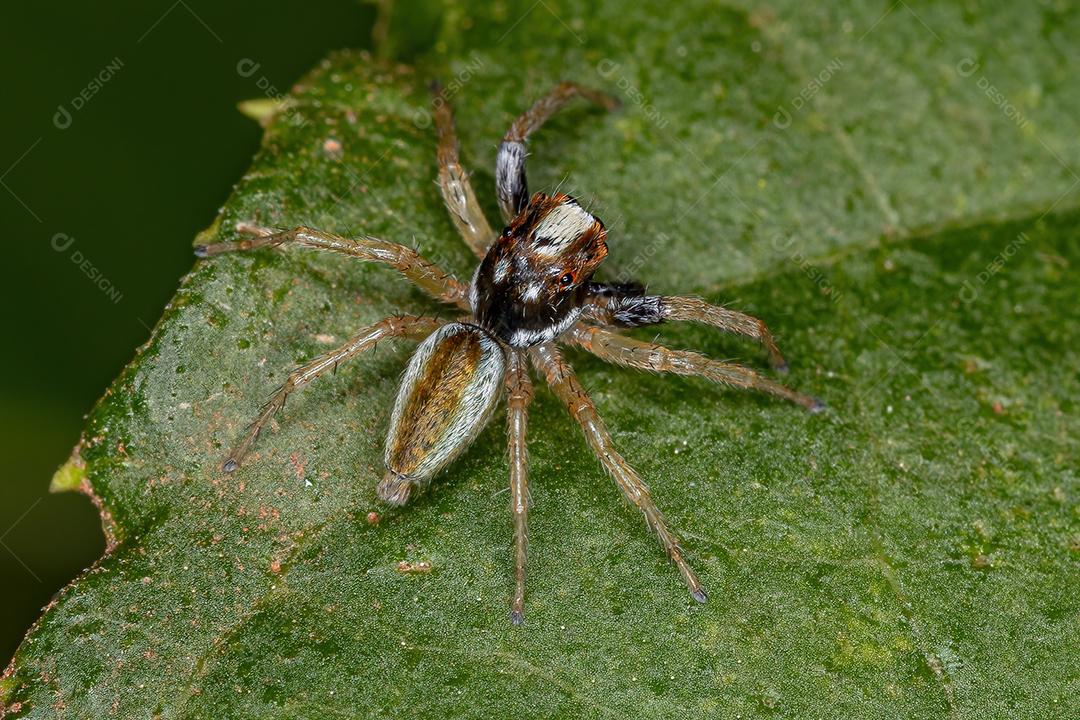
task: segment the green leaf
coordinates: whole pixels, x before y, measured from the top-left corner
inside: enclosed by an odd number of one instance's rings
[[[425,6],[420,14],[431,49],[406,50],[416,70],[356,53],[335,54],[303,81],[270,122],[262,149],[202,241],[235,239],[237,221],[368,233],[412,245],[465,279],[473,263],[438,199],[426,80],[441,76],[456,107],[465,161],[492,219],[492,148],[515,114],[555,81],[567,77],[612,90],[626,101],[615,116],[579,107],[555,118],[532,142],[532,188],[562,187],[590,204],[610,227],[609,277],[638,276],[663,293],[696,293],[762,316],[779,335],[793,370],[785,381],[830,403],[826,416],[688,379],[638,374],[570,353],[622,449],[649,482],[712,596],[708,605],[694,604],[637,514],[626,507],[551,394],[539,390],[530,421],[532,508],[526,625],[512,628],[506,615],[513,582],[503,425],[496,421],[426,495],[398,511],[377,503],[383,433],[408,346],[384,346],[297,394],[237,474],[220,474],[221,457],[288,370],[388,313],[447,312],[382,268],[307,252],[260,252],[196,262],[146,344],[93,411],[75,459],[56,484],[90,491],[106,518],[111,550],[49,605],[0,681],[0,707],[13,717],[1076,717],[1080,598],[1077,456],[1080,337],[1078,166],[1077,10],[1064,3],[970,11],[966,7],[774,1],[770,6],[512,0]],[[662,341],[761,365],[757,348],[701,327],[663,326]],[[386,47],[414,48],[403,7],[385,32]],[[400,573],[400,561],[431,564],[427,573]]]

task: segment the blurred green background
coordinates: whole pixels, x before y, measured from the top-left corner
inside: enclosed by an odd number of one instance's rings
[[[9,255],[2,285],[7,350],[2,353],[0,427],[5,459],[0,514],[0,667],[4,666],[28,628],[54,593],[101,555],[103,540],[97,514],[84,495],[47,493],[50,476],[78,440],[84,415],[134,354],[192,262],[191,241],[212,219],[257,148],[262,129],[235,110],[237,101],[283,92],[332,48],[368,46],[375,8],[349,0],[265,1],[255,4],[224,4],[198,0],[6,5],[0,16],[0,58],[7,69],[0,158],[0,209]]]

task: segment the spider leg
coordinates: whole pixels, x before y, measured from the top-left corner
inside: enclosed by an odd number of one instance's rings
[[[439,183],[444,202],[455,225],[465,241],[477,256],[483,257],[494,236],[494,232],[478,203],[468,177],[459,161],[459,147],[452,110],[439,84],[434,82],[431,87],[434,106],[433,116],[438,138],[437,155],[439,170]]]
[[[339,364],[376,345],[380,340],[397,337],[409,337],[421,340],[447,322],[436,318],[413,316],[392,316],[365,328],[340,347],[313,359],[291,372],[282,385],[266,402],[240,442],[232,449],[221,467],[226,474],[236,470],[263,428],[284,405],[288,396],[327,371],[335,371]]]
[[[519,351],[511,351],[507,357],[506,387],[508,399],[508,436],[511,509],[514,523],[515,561],[515,588],[511,608],[511,622],[516,625],[523,623],[527,544],[527,517],[529,504],[526,436],[528,408],[533,396],[533,391],[524,354]]]
[[[528,203],[529,195],[525,168],[526,152],[525,142],[529,135],[541,127],[545,121],[575,97],[582,97],[608,110],[618,109],[620,102],[614,96],[570,82],[563,82],[554,87],[514,121],[499,147],[496,162],[496,189],[498,201],[504,220],[509,223]]]
[[[624,366],[657,372],[668,372],[681,375],[698,376],[736,388],[755,390],[788,400],[803,407],[812,413],[820,412],[825,407],[821,400],[809,395],[800,393],[767,378],[748,368],[735,364],[718,361],[695,352],[671,349],[663,346],[634,339],[597,327],[579,325],[564,336],[571,342],[585,349],[605,361]]]
[[[757,340],[765,349],[769,357],[770,365],[779,372],[786,372],[788,367],[771,333],[763,321],[755,317],[691,297],[646,295],[641,285],[595,285],[586,306],[587,318],[600,323],[622,327],[635,327],[658,323],[668,320],[696,322],[718,328],[722,331],[748,337]]]
[[[570,414],[580,425],[591,448],[607,472],[615,481],[627,499],[642,511],[648,525],[657,535],[667,555],[675,564],[695,600],[705,603],[707,595],[696,574],[684,558],[678,539],[668,527],[663,515],[653,502],[647,486],[633,468],[629,466],[617,450],[593,403],[570,367],[554,344],[546,343],[530,349],[533,362],[542,373],[555,394],[566,406]]]
[[[467,309],[467,286],[408,247],[371,237],[347,238],[327,232],[305,227],[299,227],[286,231],[275,231],[251,225],[243,225],[238,228],[255,236],[244,240],[197,246],[194,253],[199,257],[207,257],[224,253],[293,244],[308,248],[343,254],[365,261],[384,263],[395,268],[408,280],[437,299]]]

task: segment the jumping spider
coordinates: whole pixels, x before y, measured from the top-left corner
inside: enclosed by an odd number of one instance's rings
[[[369,237],[351,239],[305,227],[279,232],[246,225],[253,238],[197,247],[197,256],[293,244],[389,265],[431,295],[468,313],[463,320],[451,321],[408,315],[389,317],[362,330],[342,346],[297,368],[264,406],[244,437],[223,462],[224,472],[235,471],[259,433],[292,392],[386,338],[403,337],[422,340],[408,363],[392,414],[384,455],[386,474],[376,487],[379,498],[392,505],[402,505],[466,448],[487,423],[503,388],[507,397],[511,507],[514,525],[516,586],[511,607],[512,623],[523,622],[528,497],[526,447],[527,412],[533,393],[527,363],[529,359],[583,430],[587,443],[629,501],[641,510],[697,602],[708,597],[642,479],[617,451],[596,408],[557,346],[562,343],[578,346],[604,360],[632,368],[702,377],[737,388],[758,390],[793,402],[815,413],[823,407],[820,401],[770,380],[747,368],[625,337],[614,330],[675,320],[694,321],[759,340],[776,370],[786,370],[785,362],[762,320],[692,298],[650,295],[637,283],[606,284],[594,281],[592,275],[608,253],[605,225],[567,194],[527,194],[525,139],[572,98],[581,97],[611,111],[619,106],[615,97],[572,83],[561,83],[514,121],[496,152],[496,198],[507,227],[497,236],[482,213],[462,165],[451,110],[438,86],[433,86],[440,190],[452,220],[480,261],[470,284],[463,283],[406,247]]]

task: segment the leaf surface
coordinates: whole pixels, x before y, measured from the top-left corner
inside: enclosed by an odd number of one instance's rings
[[[492,220],[494,146],[517,111],[559,79],[572,78],[619,93],[626,105],[614,116],[579,107],[555,118],[531,143],[531,187],[563,187],[608,222],[611,249],[606,278],[639,277],[660,293],[696,293],[765,318],[793,366],[785,381],[830,403],[826,416],[694,380],[634,373],[570,354],[626,456],[646,477],[710,592],[709,604],[697,606],[550,394],[539,389],[530,420],[532,511],[526,625],[514,629],[506,616],[513,583],[504,427],[496,420],[425,496],[397,511],[376,502],[382,441],[408,345],[384,345],[296,395],[238,473],[220,475],[221,456],[292,366],[332,347],[363,326],[394,312],[448,313],[385,269],[312,253],[267,251],[197,262],[139,354],[92,412],[76,459],[59,474],[58,488],[84,487],[101,506],[112,549],[47,608],[0,681],[0,705],[13,717],[1076,717],[1080,527],[1076,456],[1080,414],[1078,187],[1077,11],[1067,4],[989,9],[868,5],[571,2],[422,5],[412,22],[399,7],[385,45],[408,53],[414,69],[351,52],[333,55],[302,81],[202,242],[236,239],[236,222],[312,226],[406,242],[466,280],[473,265],[438,198],[427,79],[441,77],[456,108],[465,164]],[[762,365],[758,349],[704,328],[662,326],[663,342]],[[429,573],[401,573],[400,562],[431,564]]]

